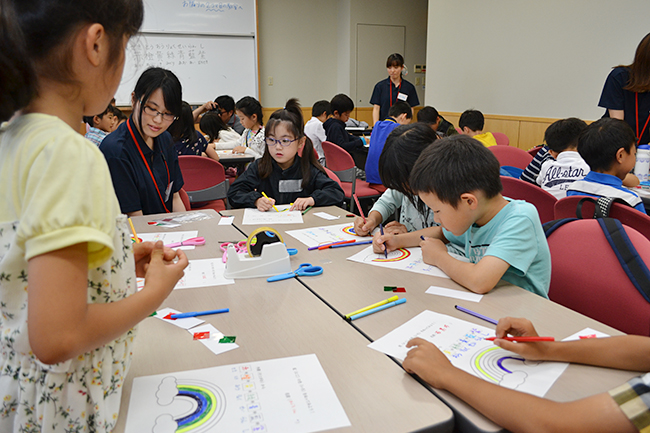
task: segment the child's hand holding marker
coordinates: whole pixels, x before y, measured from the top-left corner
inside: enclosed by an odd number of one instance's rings
[[[521,343],[523,342],[513,342],[501,339],[509,335],[527,337],[538,337],[538,334],[533,325],[529,320],[521,318],[516,318],[506,317],[499,320],[495,333],[497,338],[494,342],[495,345],[518,354],[529,360],[545,360],[549,359],[549,351],[554,343],[543,341]]]
[[[431,265],[437,266],[440,255],[443,254],[448,255],[448,250],[444,243],[439,239],[420,236],[421,240],[420,245],[422,252],[422,258],[424,263]]]
[[[381,254],[391,252],[401,247],[397,243],[397,239],[395,235],[388,233],[381,234],[380,232],[376,232],[373,238],[373,252],[377,254]]]
[[[262,193],[263,197],[261,197],[254,202],[256,206],[259,211],[264,212],[268,211],[273,208],[278,209],[276,208],[275,207],[275,201],[273,198],[269,198],[263,191]]]

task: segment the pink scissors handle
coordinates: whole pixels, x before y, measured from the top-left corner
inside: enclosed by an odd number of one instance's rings
[[[248,241],[244,240],[236,243],[231,242],[221,243],[220,248],[223,252],[222,258],[222,262],[225,263],[227,262],[227,249],[229,245],[233,245],[235,249],[238,254],[244,253],[248,252],[246,246],[247,242]]]
[[[196,237],[194,238],[190,238],[180,242],[177,242],[165,245],[166,247],[171,248],[176,248],[182,246],[197,246],[204,245],[205,241],[204,237]]]

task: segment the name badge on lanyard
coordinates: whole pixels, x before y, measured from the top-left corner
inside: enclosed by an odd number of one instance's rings
[[[168,185],[165,191],[165,200],[163,201],[167,202],[169,200],[174,182],[172,180]]]
[[[289,180],[279,180],[279,193],[295,193],[303,191],[301,185],[302,183],[302,179],[293,179]]]
[[[401,92],[399,92],[397,96],[397,99],[403,101],[407,101],[408,95]]]

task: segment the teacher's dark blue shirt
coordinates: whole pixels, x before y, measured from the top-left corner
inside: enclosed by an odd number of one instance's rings
[[[123,213],[129,213],[141,210],[145,215],[172,211],[173,201],[173,194],[179,191],[184,184],[176,153],[171,135],[166,131],[154,139],[154,146],[152,151],[145,143],[134,124],[131,117],[127,122],[122,123],[117,130],[107,136],[103,141],[100,148],[106,158],[110,171],[114,188]],[[155,185],[143,159],[143,154],[148,163],[156,182]],[[165,201],[165,193],[171,181],[173,182],[169,197]],[[133,133],[137,140],[137,145],[133,140],[126,123],[131,125]],[[142,151],[142,156],[138,150],[138,146]]]
[[[397,97],[399,93],[407,95],[406,102],[412,107],[419,105],[419,101],[415,87],[411,83],[406,80],[402,79],[400,86],[394,86],[389,77],[378,82],[375,86],[370,100],[370,104],[380,106],[380,113],[379,120],[383,120],[387,118],[390,107],[398,100]],[[392,90],[392,100],[391,97],[391,88]]]

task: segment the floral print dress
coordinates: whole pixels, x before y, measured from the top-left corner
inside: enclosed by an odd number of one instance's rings
[[[130,364],[134,334],[134,329],[110,343],[70,360],[53,365],[46,365],[40,362],[31,351],[28,338],[27,307],[28,280],[27,267],[23,250],[17,246],[16,237],[18,222],[0,224],[0,339],[0,432],[111,432],[116,424],[120,405],[122,384]],[[136,292],[135,263],[126,217],[120,214],[117,218],[114,239],[114,252],[111,258],[101,266],[88,271],[88,303],[106,303],[118,301]]]

